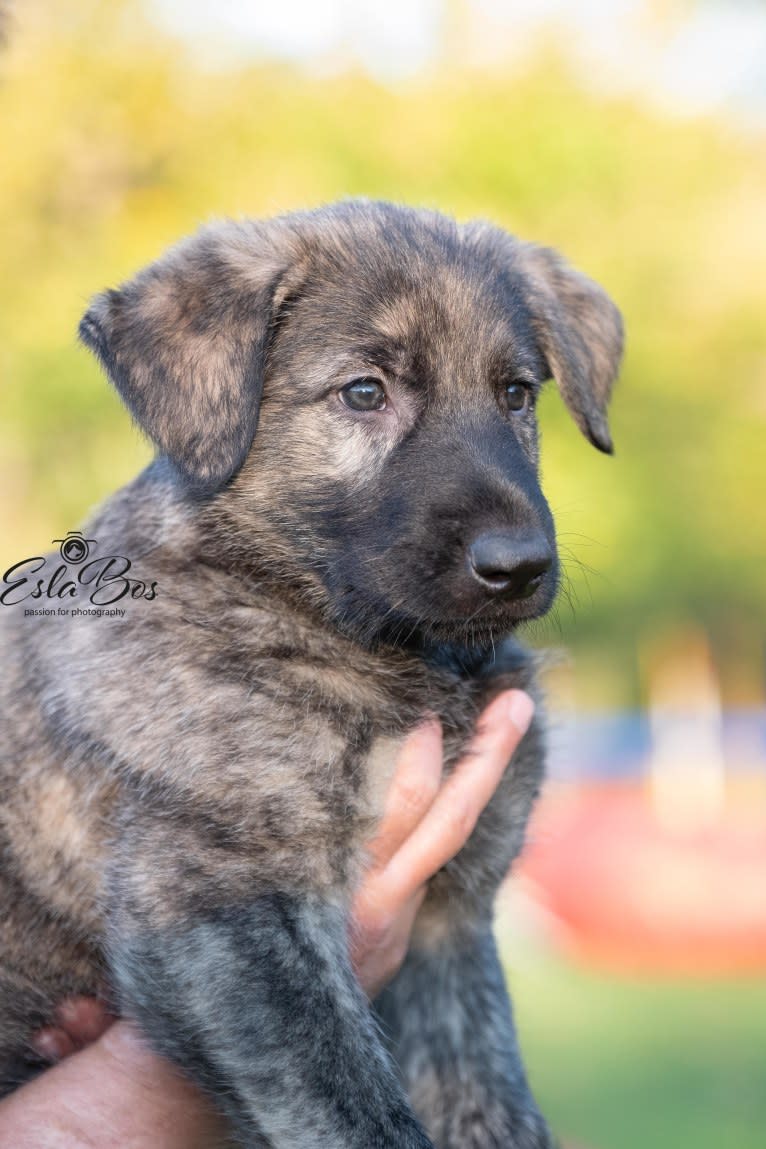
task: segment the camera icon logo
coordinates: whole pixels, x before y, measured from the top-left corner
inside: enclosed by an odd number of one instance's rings
[[[53,539],[52,542],[60,544],[59,550],[61,557],[65,562],[75,565],[82,563],[87,559],[90,552],[90,546],[97,541],[93,539],[85,539],[80,531],[69,531],[64,539]]]

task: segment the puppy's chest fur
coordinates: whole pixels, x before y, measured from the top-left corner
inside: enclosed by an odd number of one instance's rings
[[[135,881],[151,891],[155,872],[176,873],[178,898],[170,907],[157,892],[156,919],[184,917],[227,901],[243,902],[263,889],[325,889],[347,896],[364,863],[362,846],[374,832],[404,737],[427,711],[438,714],[445,730],[445,769],[449,772],[469,739],[482,704],[501,687],[530,684],[530,669],[516,648],[499,652],[493,676],[441,650],[426,657],[395,651],[373,653],[271,605],[260,591],[203,571],[171,578],[172,563],[159,554],[155,560],[168,591],[155,603],[130,603],[125,620],[68,620],[25,629],[13,646],[20,659],[12,705],[29,707],[28,740],[11,736],[7,770],[21,771],[21,782],[10,789],[4,816],[9,851],[20,881],[77,933],[99,946],[114,891],[130,867]],[[474,891],[482,876],[504,871],[518,847],[542,763],[532,733],[478,827],[471,845],[451,867],[450,882]],[[45,811],[64,802],[68,830],[63,841],[59,818],[48,818]]]

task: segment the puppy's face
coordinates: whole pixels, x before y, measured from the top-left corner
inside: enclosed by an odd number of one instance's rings
[[[611,449],[603,411],[621,354],[619,315],[600,289],[564,266],[552,252],[525,245],[486,225],[458,226],[441,216],[382,205],[351,203],[262,225],[227,226],[204,233],[122,290],[98,299],[81,328],[140,420],[190,483],[215,502],[240,557],[250,547],[282,577],[306,590],[339,625],[365,641],[413,637],[481,642],[549,609],[557,589],[557,564],[552,517],[538,484],[535,403],[543,382],[553,374],[584,433],[603,449]]]
[[[542,613],[552,602],[557,579],[553,522],[537,481],[536,397],[547,373],[526,309],[482,258],[464,249],[456,238],[446,252],[368,236],[336,267],[319,267],[290,307],[269,358],[258,432],[249,460],[234,485],[263,504],[260,508],[291,541],[297,562],[319,575],[338,620],[364,629],[379,628],[394,637],[422,629],[434,636],[481,634]]]

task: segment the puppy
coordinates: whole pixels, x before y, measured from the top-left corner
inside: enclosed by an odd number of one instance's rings
[[[558,579],[554,524],[539,486],[535,399],[552,376],[580,429],[603,452],[612,450],[605,411],[623,348],[620,315],[602,290],[547,249],[526,244],[485,223],[458,224],[440,214],[354,200],[265,222],[226,223],[205,228],[121,288],[96,297],[79,328],[139,425],[157,445],[157,459],[55,554],[15,563],[0,585],[0,614],[4,631],[0,979],[0,1071],[6,1090],[37,1068],[28,1040],[67,993],[94,994],[105,979],[122,1012],[138,1019],[154,1045],[215,1096],[244,1146],[284,1149],[543,1149],[551,1140],[525,1080],[491,927],[493,898],[519,848],[544,768],[540,729],[534,723],[465,848],[432,880],[404,967],[371,1009],[354,980],[347,951],[347,912],[402,740],[427,711],[443,722],[447,771],[462,753],[488,698],[511,685],[535,691],[533,666],[511,633],[553,603]]]

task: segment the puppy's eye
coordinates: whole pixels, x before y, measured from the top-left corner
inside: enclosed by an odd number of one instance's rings
[[[357,411],[378,411],[384,409],[386,405],[386,393],[382,384],[376,379],[372,377],[365,377],[354,380],[340,390],[339,394],[343,403],[350,408]]]
[[[529,388],[525,384],[518,382],[510,382],[505,389],[505,400],[508,410],[514,413],[518,413],[524,410],[528,405],[530,394]]]

